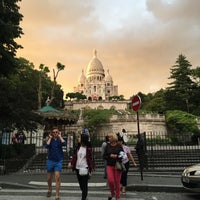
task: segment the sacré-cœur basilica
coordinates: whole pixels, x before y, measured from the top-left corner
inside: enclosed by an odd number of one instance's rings
[[[80,102],[75,101],[71,102],[67,101],[65,104],[65,109],[71,109],[75,110],[87,108],[96,109],[107,109],[124,110],[128,108],[128,103],[131,101],[119,101],[109,100],[109,97],[116,96],[118,96],[118,86],[114,84],[113,77],[110,75],[109,68],[105,74],[105,71],[102,62],[98,59],[96,50],[94,50],[92,59],[90,60],[86,70],[86,74],[82,69],[82,73],[78,81],[78,85],[74,88],[74,92],[78,92],[86,96],[87,100],[79,101]]]
[[[118,111],[118,112],[122,114],[118,116],[114,116],[109,120],[112,125],[110,128],[115,132],[118,132],[122,127],[126,129],[129,134],[137,133],[136,119],[136,115],[132,115],[128,110],[131,100],[118,101],[116,100],[109,100],[109,97],[118,96],[118,86],[114,84],[113,78],[110,74],[109,70],[105,73],[104,67],[102,63],[98,58],[96,49],[94,50],[92,59],[89,62],[86,69],[86,74],[82,69],[82,73],[78,81],[78,85],[74,88],[74,92],[78,92],[81,93],[87,97],[87,99],[80,101],[65,101],[65,109],[68,110],[97,109],[114,109]],[[141,114],[140,119],[141,121],[140,126],[141,132],[145,131],[148,133],[154,132],[157,135],[161,134],[166,133],[165,117],[163,115],[155,114]],[[105,130],[100,131],[104,132],[108,131],[109,127],[105,126]]]

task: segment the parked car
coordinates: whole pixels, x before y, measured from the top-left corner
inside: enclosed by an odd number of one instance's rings
[[[185,188],[192,191],[196,192],[200,192],[200,164],[195,164],[197,165],[188,166],[190,167],[185,168],[182,174],[181,179],[182,183],[184,187]]]

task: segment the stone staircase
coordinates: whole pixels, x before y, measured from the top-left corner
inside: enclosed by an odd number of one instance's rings
[[[149,149],[147,153],[148,167],[143,170],[146,171],[155,171],[153,170],[160,171],[164,170],[167,171],[179,171],[184,169],[184,168],[193,164],[200,163],[200,149],[195,149],[181,150],[177,149],[177,150],[172,149],[170,150],[156,150],[150,151]],[[23,170],[26,171],[42,171],[46,169],[46,161],[47,153],[45,152],[41,152],[36,155],[26,166]],[[101,156],[101,152],[94,149],[93,157],[94,156],[95,171],[99,171],[103,170],[103,161]],[[63,163],[63,169],[67,169],[67,166],[70,159],[69,158],[67,154],[68,153],[65,153],[65,157]],[[138,157],[135,151],[132,151],[132,155],[133,155],[136,162],[137,164],[138,162]],[[130,167],[130,171],[133,171],[138,170],[137,168]]]

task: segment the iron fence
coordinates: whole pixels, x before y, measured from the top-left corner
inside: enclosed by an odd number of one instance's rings
[[[172,134],[174,135],[161,134],[150,132],[142,133],[140,134],[143,136],[145,147],[145,170],[182,170],[186,167],[193,164],[200,163],[200,148],[199,137],[195,135],[187,134]],[[10,172],[17,171],[25,173],[34,171],[41,172],[45,170],[45,165],[46,161],[47,151],[44,147],[45,139],[46,139],[42,133],[33,133],[33,132],[26,135],[26,139],[23,144],[17,144],[23,149],[22,152],[27,151],[28,153],[27,146],[31,146],[32,150],[27,154],[20,157],[19,155],[9,159],[6,155],[8,151],[9,146],[15,146],[12,144],[11,135],[6,138],[9,138],[8,142],[5,143],[5,141],[1,143],[1,149],[0,168],[1,174]],[[103,170],[103,160],[101,156],[101,145],[104,139],[105,134],[100,136],[94,135],[91,138],[93,146],[93,152],[95,164],[95,170]],[[74,141],[69,145],[63,149],[65,154],[65,158],[63,164],[63,169],[67,171],[67,165],[70,159],[74,145],[76,144],[76,134],[71,138]],[[135,158],[136,162],[138,162],[138,156],[135,149],[137,141],[137,135],[129,135],[129,140],[127,144],[130,148],[132,153]],[[13,160],[12,165],[15,168],[10,169],[6,163],[11,163],[11,160]],[[69,140],[68,134],[64,139]]]

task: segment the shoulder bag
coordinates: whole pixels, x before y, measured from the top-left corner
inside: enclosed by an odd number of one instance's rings
[[[88,169],[86,168],[80,168],[79,171],[79,175],[82,176],[88,175]]]
[[[115,168],[120,171],[126,171],[126,169],[123,163],[119,161],[116,161]]]

